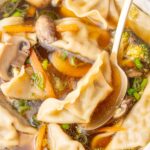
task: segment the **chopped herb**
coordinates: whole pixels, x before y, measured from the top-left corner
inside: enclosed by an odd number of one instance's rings
[[[143,80],[141,84],[141,90],[144,90],[148,82],[148,79],[146,78],[144,79]]]
[[[17,17],[22,17],[22,12],[18,11],[17,11],[13,13],[12,16]]]
[[[27,100],[15,100],[13,103],[14,108],[16,108],[19,113],[23,115],[24,115],[25,112],[31,109],[30,105],[29,105]]]
[[[137,89],[135,90],[139,92],[141,89],[141,84],[143,80],[142,77],[138,77],[140,78],[134,78],[132,87],[135,89]]]
[[[75,57],[71,57],[70,59],[70,63],[71,65],[76,67],[77,66],[76,63],[76,58]]]
[[[31,77],[31,78],[34,82],[35,85],[38,85],[36,86],[42,90],[44,90],[45,86],[44,82],[44,78],[42,74],[40,73],[34,73]]]
[[[44,70],[47,70],[48,66],[49,63],[47,59],[44,59],[42,63],[42,66]]]
[[[70,127],[70,125],[68,124],[62,124],[61,127],[66,130],[68,130]]]
[[[30,58],[27,58],[25,62],[25,64],[30,64],[31,62],[30,63]]]
[[[77,134],[75,138],[77,140],[83,144],[83,145],[87,144],[88,140],[86,135],[81,133],[82,134]]]
[[[31,118],[29,122],[30,122],[31,126],[36,127],[34,128],[38,128],[40,125],[41,124],[39,120],[38,122],[36,115],[34,114]]]
[[[128,95],[132,96],[136,91],[137,90],[133,88],[129,88],[127,92],[128,92]]]
[[[61,53],[61,58],[64,60],[66,60],[68,55],[67,51],[65,51]]]
[[[67,82],[62,81],[59,77],[54,76],[55,86],[55,87],[59,92],[63,91],[66,87],[67,86]]]
[[[19,5],[21,1],[22,0],[9,0],[5,2],[0,10],[0,18],[7,17],[8,17],[14,13]]]
[[[69,124],[69,127],[68,124],[62,124],[61,126],[63,130],[75,140],[79,141],[80,142],[84,145],[85,149],[89,149],[89,145],[90,145],[88,138],[88,136],[85,131],[81,129],[82,128],[75,124]]]
[[[139,58],[135,58],[134,63],[137,69],[142,69],[143,68],[143,64],[141,62]]]
[[[139,100],[141,98],[141,94],[142,95],[145,88],[148,82],[148,80],[149,79],[140,77],[138,78],[134,78],[131,88],[129,88],[127,92],[129,96],[132,96],[136,99],[134,100]]]
[[[15,3],[19,0],[11,0],[11,2]]]
[[[141,95],[136,92],[134,92],[133,95],[137,101],[138,100],[139,100],[141,96],[139,96]]]

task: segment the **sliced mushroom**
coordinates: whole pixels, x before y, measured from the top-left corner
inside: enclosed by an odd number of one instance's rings
[[[142,72],[138,71],[135,69],[130,69],[126,71],[127,76],[131,78],[136,77],[140,77],[142,74]]]
[[[29,50],[30,48],[30,44],[28,40],[22,37],[21,39],[20,37],[19,47],[16,59],[13,61],[11,65],[14,67],[20,67],[21,69],[21,67],[25,62],[26,59],[29,55],[30,51]]]
[[[43,8],[48,6],[49,5],[51,0],[26,0],[27,2],[39,8]]]
[[[7,81],[11,79],[12,77],[12,76],[9,72],[9,70],[11,66],[12,62],[15,66],[19,67],[23,65],[29,53],[29,50],[30,46],[28,42],[24,37],[17,36],[13,36],[5,43],[0,43],[0,76],[3,80]]]
[[[54,49],[51,45],[51,43],[57,40],[56,35],[56,28],[54,23],[52,19],[49,17],[45,15],[41,15],[38,19],[35,26],[37,37],[41,46],[49,51],[53,51]]]
[[[128,98],[124,100],[123,100],[119,108],[117,108],[113,117],[115,119],[117,119],[125,115],[131,107],[132,105],[132,98]]]

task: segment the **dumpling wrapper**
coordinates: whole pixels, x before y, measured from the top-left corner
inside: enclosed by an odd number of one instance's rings
[[[99,103],[100,103],[105,100],[105,99],[112,91],[112,89],[110,85],[111,83],[111,69],[109,60],[109,56],[107,52],[103,51],[100,55],[97,56],[97,59],[90,70],[89,71],[77,84],[77,86],[75,90],[69,93],[63,101],[57,100],[59,99],[50,98],[44,101],[40,107],[37,116],[38,120],[46,122],[55,123],[88,123],[93,112]]]
[[[1,89],[4,95],[8,97],[18,99],[35,100],[42,100],[48,98],[48,94],[44,90],[40,89],[36,86],[35,85],[31,80],[31,75],[32,77],[33,70],[29,71],[31,72],[29,73],[30,72],[24,69],[26,68],[22,67],[20,73],[16,76],[13,78],[8,82],[1,84]]]
[[[72,140],[69,136],[65,133],[64,132],[59,125],[55,124],[49,124],[48,127],[48,144],[50,148],[50,150],[85,150],[81,143],[77,141]]]
[[[8,147],[6,148],[16,146],[19,144],[19,136],[18,131],[21,132],[29,134],[33,134],[33,135],[37,132],[34,128],[30,127],[26,120],[21,116],[14,110],[11,107],[6,101],[4,96],[1,93],[0,98],[0,149],[5,149],[3,148]]]
[[[107,150],[120,150],[134,148],[139,147],[143,147],[149,143],[150,139],[150,75],[148,79],[148,84],[141,98],[135,105],[132,109],[130,113],[129,113],[122,126],[123,127],[127,130],[118,133],[114,136],[111,142],[108,146]]]
[[[99,47],[98,43],[95,39],[91,39],[90,36],[89,32],[90,32],[85,24],[80,21],[79,19],[75,18],[66,18],[58,20],[54,23],[56,23],[56,25],[75,24],[79,27],[79,31],[75,32],[62,32],[61,35],[61,39],[56,41],[51,44],[52,46],[67,50],[72,52],[76,54],[80,54],[82,56],[90,59],[95,61],[97,57],[98,53],[99,55],[101,51]]]
[[[116,4],[115,0],[90,0],[92,1],[86,0],[64,0],[64,3],[67,8],[75,13],[75,15],[82,18],[83,17],[87,17],[101,26],[101,27],[106,29],[108,26],[108,20],[112,20],[116,23],[119,17],[119,12],[117,6],[116,8]]]

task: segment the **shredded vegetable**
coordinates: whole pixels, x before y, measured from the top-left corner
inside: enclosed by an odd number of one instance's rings
[[[55,93],[54,93],[52,85],[49,79],[48,75],[43,68],[42,65],[39,60],[34,50],[31,51],[30,60],[31,64],[35,72],[35,73],[39,73],[39,71],[42,75],[45,82],[45,90],[49,96],[50,97],[55,97]]]
[[[39,130],[36,140],[36,144],[35,149],[38,150],[42,150],[42,145],[46,131],[46,125],[45,124],[41,125],[41,127],[39,129]]]
[[[24,100],[15,100],[13,103],[14,108],[16,108],[19,113],[23,115],[24,115],[25,112],[31,109],[30,104],[29,106],[28,101]]]
[[[72,66],[68,60],[69,59],[64,60],[61,58],[61,54],[57,52],[56,52],[52,54],[51,61],[53,65],[56,69],[62,73],[67,75],[70,76],[77,77],[81,77],[87,73],[91,66],[90,64],[85,64],[81,66],[77,67]]]
[[[7,25],[9,26],[4,26],[3,29],[5,32],[11,33],[15,33],[28,32],[35,32],[35,30],[33,26],[31,25]]]
[[[68,31],[72,32],[76,32],[80,29],[79,28],[76,24],[61,24],[56,26],[56,30],[59,32],[64,32]]]

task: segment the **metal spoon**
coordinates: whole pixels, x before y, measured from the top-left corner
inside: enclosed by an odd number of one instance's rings
[[[112,66],[112,73],[113,83],[112,83],[114,90],[103,103],[99,104],[99,105],[93,115],[92,115],[90,123],[82,125],[82,127],[86,130],[93,130],[98,128],[107,123],[112,117],[113,116],[117,106],[121,103],[126,93],[127,89],[128,81],[127,77],[125,73],[120,67],[118,64],[118,59],[117,59],[119,48],[120,43],[126,20],[129,10],[133,0],[125,0],[124,5],[122,9],[118,24],[115,35],[114,42],[111,55],[110,58]]]

